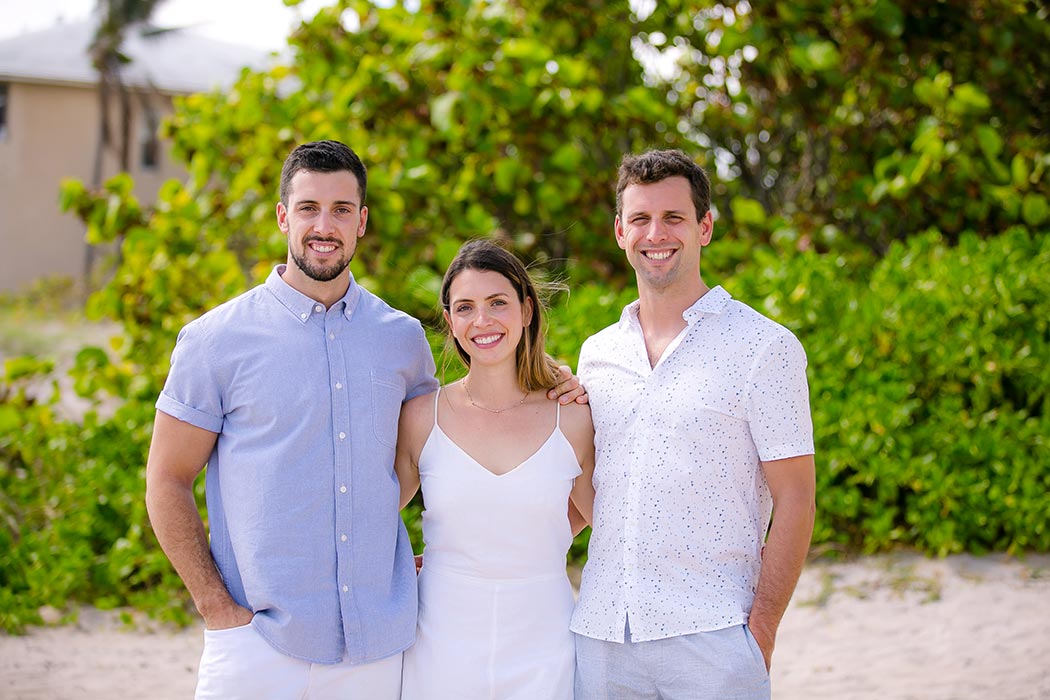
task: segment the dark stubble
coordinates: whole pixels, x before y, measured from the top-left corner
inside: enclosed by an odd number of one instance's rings
[[[292,251],[291,256],[297,267],[310,278],[316,281],[325,282],[335,279],[348,267],[353,258],[353,254],[346,258],[337,260],[327,265],[316,265],[306,260],[305,255],[299,255]],[[304,252],[310,242],[315,241],[325,243],[336,243],[338,242],[319,238],[311,238],[304,241]]]

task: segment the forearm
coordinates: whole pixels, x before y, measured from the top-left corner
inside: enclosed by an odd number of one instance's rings
[[[750,628],[764,649],[768,646],[767,659],[771,652],[777,629],[795,588],[807,555],[812,535],[815,511],[812,498],[801,495],[777,503],[762,559],[760,576],[748,624]]]
[[[198,610],[211,630],[245,624],[250,620],[250,613],[236,603],[230,595],[219,573],[211,554],[206,533],[193,496],[192,485],[186,486],[174,480],[147,478],[146,504],[152,527],[162,548],[189,592]]]

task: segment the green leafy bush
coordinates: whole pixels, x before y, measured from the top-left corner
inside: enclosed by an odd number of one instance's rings
[[[1050,277],[1050,238],[1015,229],[991,240],[965,235],[951,248],[932,232],[892,246],[884,258],[784,254],[770,247],[754,250],[750,263],[721,281],[734,295],[795,330],[807,349],[818,463],[818,515],[813,544],[871,553],[904,546],[935,554],[968,551],[1050,551],[1050,367]],[[157,385],[167,361],[166,352],[145,372],[126,362],[112,364],[102,350],[85,349],[73,369],[76,386],[86,395],[104,389],[126,398],[111,419],[90,411],[79,424],[58,418],[53,401],[32,401],[23,388],[52,369],[42,360],[8,360],[0,400],[0,625],[11,631],[38,622],[41,605],[65,610],[72,599],[101,606],[134,605],[170,621],[190,620],[187,596],[150,531],[144,507],[144,471]],[[574,365],[583,339],[619,318],[621,307],[634,298],[633,286],[613,291],[591,284],[577,287],[551,309],[548,338],[551,353]],[[459,376],[458,361],[442,362],[443,333],[434,327],[430,339],[446,382]],[[403,513],[417,549],[420,545],[419,500]],[[586,532],[573,544],[572,560],[585,558]]]
[[[785,261],[771,252],[759,252],[752,266],[729,282],[732,292],[792,328],[807,347],[818,462],[818,516],[814,544],[830,543],[870,553],[906,544],[931,553],[1050,550],[1050,367],[1050,276],[1050,236],[1032,236],[1018,227],[986,242],[964,234],[956,247],[947,247],[935,231],[894,246],[878,262],[803,254]]]
[[[66,611],[72,600],[88,602],[105,609],[130,604],[150,610],[157,617],[184,623],[191,619],[180,584],[149,528],[144,505],[145,456],[152,416],[150,405],[130,400],[104,421],[92,410],[79,423],[61,419],[56,413],[57,388],[49,400],[37,401],[28,396],[25,385],[52,370],[49,362],[24,358],[6,361],[4,380],[0,385],[0,629],[12,631],[41,622],[39,610],[43,605]]]

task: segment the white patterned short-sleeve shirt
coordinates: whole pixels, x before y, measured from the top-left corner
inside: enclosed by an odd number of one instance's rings
[[[586,340],[580,354],[579,375],[588,390],[596,434],[594,523],[579,598],[571,623],[572,631],[598,639],[622,643],[628,614],[633,641],[649,641],[746,623],[756,589],[763,545],[772,509],[772,498],[760,463],[814,453],[804,350],[792,333],[715,287],[683,313],[687,325],[651,368],[638,318],[638,301],[626,307],[619,322]]]

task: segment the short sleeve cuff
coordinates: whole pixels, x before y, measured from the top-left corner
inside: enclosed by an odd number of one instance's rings
[[[161,411],[179,420],[190,424],[196,427],[216,433],[221,432],[223,418],[211,415],[181,403],[162,392],[156,403],[156,408]]]
[[[812,455],[816,453],[812,442],[798,441],[799,442],[788,443],[761,450],[759,456],[761,461],[765,462],[807,455]]]

